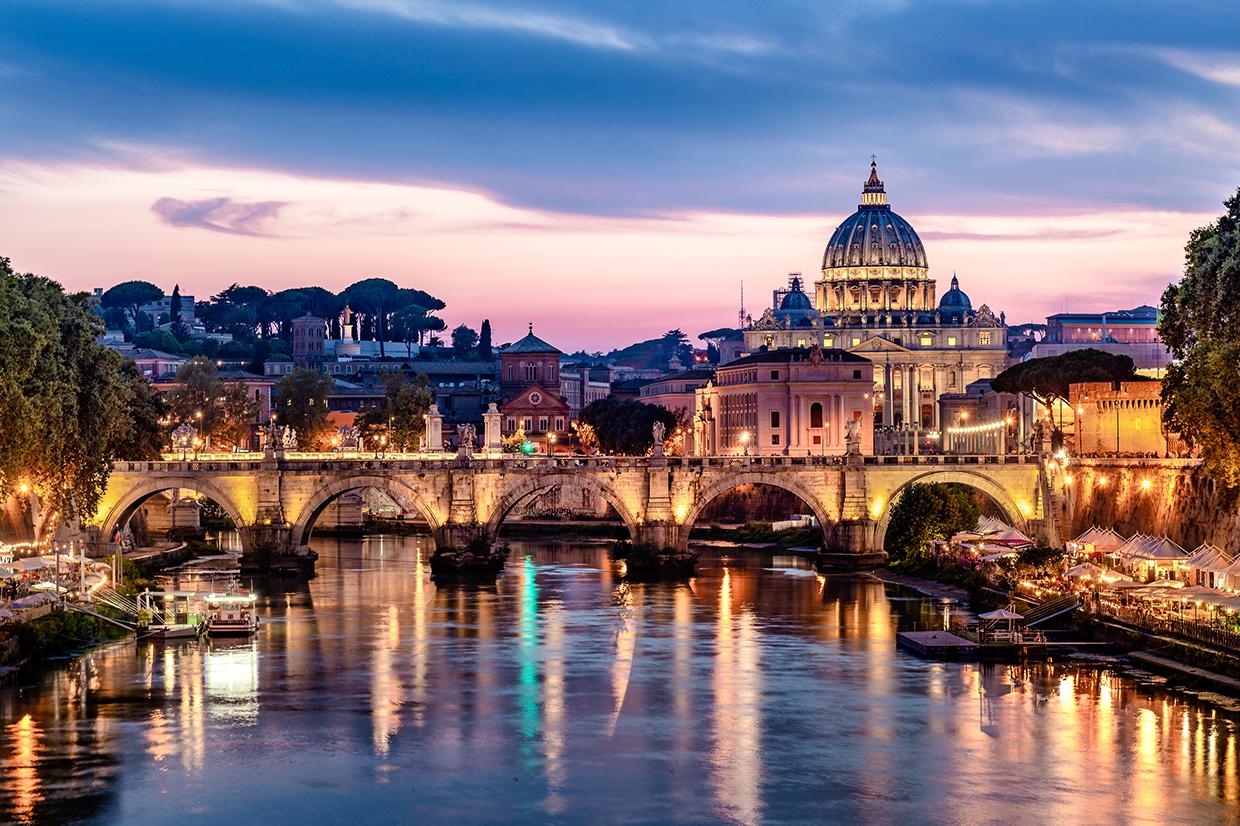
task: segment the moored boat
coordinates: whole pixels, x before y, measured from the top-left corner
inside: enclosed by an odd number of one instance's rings
[[[138,595],[137,602],[138,609],[137,636],[138,640],[179,639],[193,639],[204,631],[204,621],[200,614],[191,611],[190,599],[197,595],[189,592],[146,591]]]
[[[243,635],[253,634],[257,631],[259,622],[256,610],[256,594],[230,591],[226,593],[209,593],[205,599],[207,612],[207,633],[212,636]]]

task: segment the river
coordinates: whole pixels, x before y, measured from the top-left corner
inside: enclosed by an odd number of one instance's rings
[[[133,824],[684,822],[1226,823],[1240,817],[1239,716],[1227,706],[1101,667],[1064,663],[1015,666],[927,662],[895,650],[896,627],[934,620],[934,602],[872,579],[820,578],[799,559],[758,554],[704,555],[693,585],[620,585],[601,545],[514,541],[507,570],[494,587],[439,587],[429,579],[428,539],[374,536],[361,540],[316,539],[320,574],[305,587],[262,595],[260,632],[252,640],[110,645],[30,674],[25,685],[0,690],[0,822],[52,824],[80,821]]]

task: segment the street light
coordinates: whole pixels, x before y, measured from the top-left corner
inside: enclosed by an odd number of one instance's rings
[[[747,430],[740,433],[740,440],[742,447],[743,455],[748,456],[748,448],[750,440],[750,434]]]
[[[548,435],[547,446],[548,456],[552,455],[554,449],[554,445],[556,441],[556,433],[549,433]]]

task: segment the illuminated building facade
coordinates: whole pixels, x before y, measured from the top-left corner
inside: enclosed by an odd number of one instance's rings
[[[857,210],[838,226],[828,242],[812,302],[797,275],[791,276],[787,289],[776,291],[773,306],[745,324],[744,335],[748,351],[811,347],[814,343],[826,350],[841,349],[874,362],[873,412],[876,425],[940,428],[939,397],[945,393],[958,393],[975,380],[992,378],[1005,368],[1006,328],[1002,313],[997,317],[985,304],[975,310],[953,274],[950,289],[938,299],[922,241],[909,223],[890,208],[884,186],[873,162]]]
[[[693,450],[696,455],[751,455],[828,456],[846,453],[847,421],[858,420],[861,453],[873,453],[873,419],[871,415],[874,365],[865,358],[840,350],[814,348],[788,348],[755,353],[718,367],[714,381],[697,390],[694,419]]]

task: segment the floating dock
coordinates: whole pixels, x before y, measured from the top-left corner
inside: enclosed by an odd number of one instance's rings
[[[972,641],[942,630],[935,631],[909,631],[897,632],[897,647],[924,657],[961,660],[978,658],[980,646]]]

